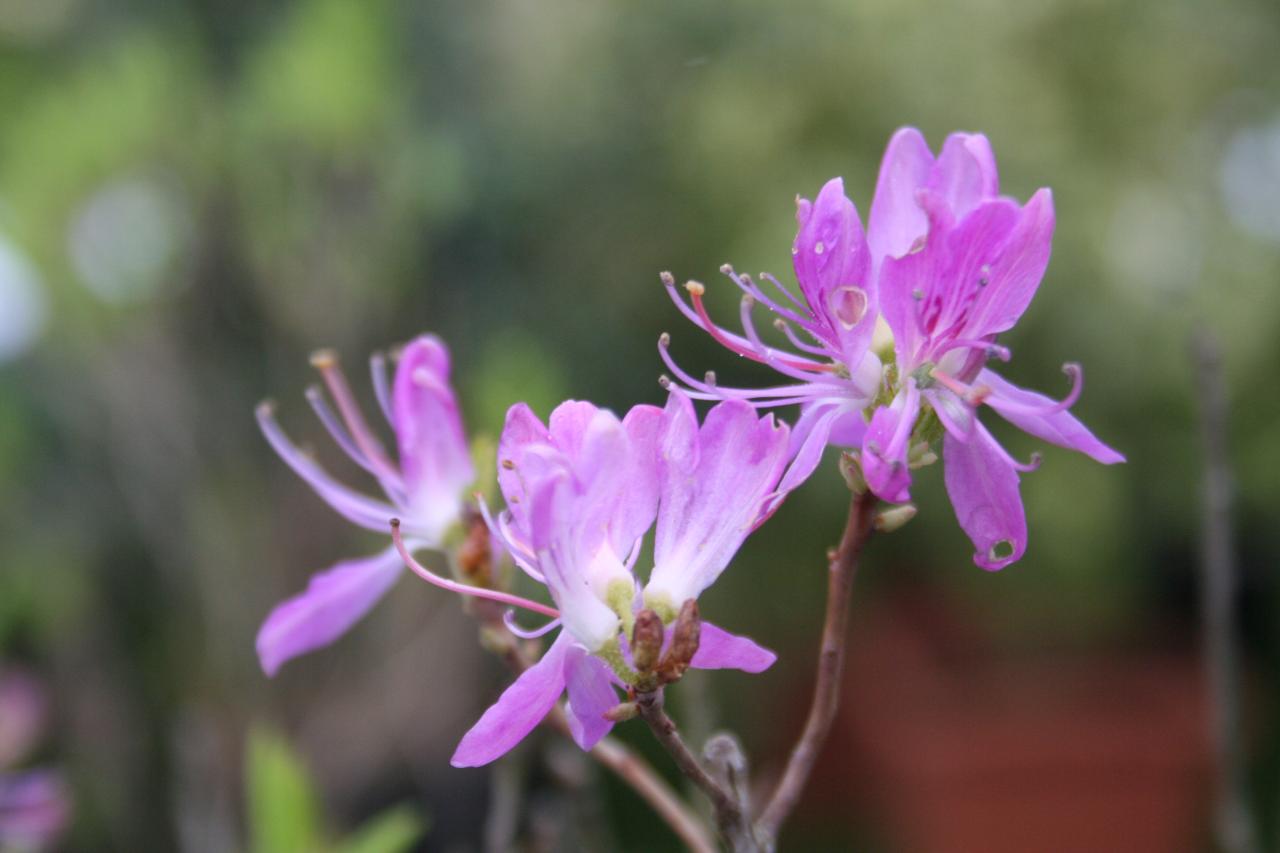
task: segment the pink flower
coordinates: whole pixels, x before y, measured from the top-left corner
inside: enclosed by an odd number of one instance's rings
[[[872,208],[868,239],[876,259],[881,309],[892,333],[895,358],[886,384],[897,390],[890,405],[877,408],[862,443],[862,468],[870,489],[884,499],[897,502],[909,500],[909,454],[913,445],[931,437],[918,427],[924,414],[931,412],[942,426],[946,486],[962,527],[974,542],[976,564],[997,570],[1022,557],[1026,546],[1026,522],[1018,489],[1019,473],[1037,465],[1017,463],[996,441],[975,416],[983,402],[1011,423],[1044,440],[1085,453],[1105,465],[1123,461],[1123,456],[1101,442],[1068,411],[1081,394],[1082,374],[1078,365],[1065,366],[1074,388],[1061,402],[1016,387],[985,367],[991,355],[1007,361],[1010,353],[995,340],[1015,324],[1032,299],[1048,263],[1055,220],[1050,190],[1039,189],[1025,205],[999,195],[995,161],[986,137],[976,134],[951,134],[936,160],[919,132],[908,127],[895,134],[885,155]]]
[[[656,564],[644,593],[645,604],[670,621],[683,603],[694,598],[722,572],[747,534],[765,517],[786,460],[787,430],[742,401],[725,402],[711,410],[700,429],[688,398],[674,391],[665,409],[636,405],[621,419],[586,402],[570,401],[558,406],[545,426],[524,403],[511,407],[499,447],[499,482],[508,507],[490,523],[520,568],[550,592],[559,616],[537,633],[564,626],[541,660],[518,678],[463,738],[453,758],[454,766],[476,766],[495,760],[527,735],[567,691],[571,731],[582,749],[591,748],[614,724],[605,714],[619,702],[616,690],[637,676],[630,668],[629,630],[640,603],[633,569],[646,533],[657,518]],[[734,668],[756,673],[771,665],[776,656],[749,640],[705,623],[691,666],[707,669]]]
[[[756,281],[726,265],[720,269],[744,293],[739,314],[744,333],[740,336],[713,323],[703,303],[704,286],[694,281],[685,286],[692,305],[682,300],[669,273],[662,278],[669,295],[685,316],[734,353],[767,366],[791,380],[785,384],[760,389],[730,388],[717,384],[712,373],[700,381],[682,369],[669,354],[670,337],[663,334],[658,351],[667,366],[693,399],[744,400],[758,408],[800,404],[802,413],[791,436],[791,463],[779,491],[785,494],[804,481],[815,470],[828,443],[848,445],[860,442],[867,426],[864,411],[879,390],[882,364],[870,348],[879,312],[875,265],[855,205],[844,195],[842,179],[836,177],[825,184],[813,202],[797,197],[798,230],[792,249],[794,271],[803,298],[797,298],[769,273],[760,276],[777,294],[769,295]],[[794,352],[765,345],[754,325],[753,310],[758,303],[775,315],[774,325],[785,334]]]
[[[385,534],[389,519],[400,516],[410,549],[440,548],[448,531],[463,520],[466,492],[475,477],[455,395],[449,383],[450,363],[447,347],[435,336],[423,335],[404,347],[393,380],[389,383],[384,358],[372,358],[373,383],[380,406],[393,431],[397,454],[394,462],[362,416],[333,354],[322,352],[313,357],[339,410],[335,415],[318,388],[309,389],[307,397],[336,444],[378,481],[386,498],[371,498],[338,482],[288,439],[274,418],[273,405],[264,402],[256,414],[265,437],[285,462],[343,517],[362,527]],[[287,660],[334,642],[382,598],[402,573],[405,564],[395,548],[390,547],[374,556],[340,562],[313,576],[304,592],[277,605],[263,624],[256,640],[263,671],[273,676]]]

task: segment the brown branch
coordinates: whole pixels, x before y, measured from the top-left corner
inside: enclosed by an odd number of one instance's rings
[[[797,804],[833,724],[839,701],[852,584],[860,554],[872,530],[877,499],[870,492],[853,496],[846,527],[839,546],[829,564],[827,605],[812,703],[804,730],[792,751],[783,775],[757,825],[757,835],[771,848],[783,823]]]
[[[681,772],[703,791],[711,801],[720,831],[735,853],[746,853],[757,850],[750,825],[740,802],[714,778],[708,772],[689,749],[681,737],[674,722],[663,709],[663,693],[660,689],[638,694],[636,703],[639,714],[649,726],[658,740],[671,756]]]
[[[589,753],[596,761],[613,772],[655,811],[692,853],[716,853],[718,848],[701,819],[688,808],[673,789],[647,762],[618,740],[607,735]],[[518,673],[528,669],[531,664],[518,641],[502,626],[501,631],[511,641],[501,653],[508,666]],[[543,721],[565,736],[570,736],[570,728],[563,709],[557,705]]]

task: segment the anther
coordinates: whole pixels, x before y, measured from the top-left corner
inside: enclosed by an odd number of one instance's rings
[[[716,385],[717,380],[717,376],[714,370],[707,370],[704,376],[704,380],[707,385],[712,386]]]
[[[705,286],[699,282],[691,280],[684,285],[687,292],[694,297],[702,297],[705,293]]]
[[[663,347],[669,347],[671,341],[671,337],[669,333],[665,332],[660,334],[659,341],[659,345]]]
[[[315,351],[309,357],[310,364],[317,370],[326,370],[335,367],[339,361],[337,353],[333,349],[327,348],[323,348]]]
[[[719,268],[721,273],[728,276],[734,276],[734,269],[731,264],[725,263]]]
[[[672,381],[669,376],[663,374],[659,376],[658,381],[659,385],[665,390],[670,390],[672,385]]]
[[[674,286],[675,280],[673,274],[668,271],[664,271],[659,274],[661,282],[666,286]]]

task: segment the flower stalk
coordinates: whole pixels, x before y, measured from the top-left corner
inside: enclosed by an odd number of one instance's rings
[[[772,850],[781,827],[798,802],[832,726],[838,707],[845,652],[852,587],[860,555],[874,528],[877,499],[870,491],[852,496],[846,528],[829,564],[826,610],[813,697],[804,730],[792,750],[784,772],[757,825],[757,832],[767,848]]]

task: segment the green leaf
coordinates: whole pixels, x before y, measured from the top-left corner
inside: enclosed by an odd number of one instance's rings
[[[400,805],[391,808],[372,818],[349,837],[334,847],[335,853],[400,853],[406,851],[426,834],[428,822],[414,806]]]
[[[249,734],[246,767],[246,783],[249,816],[250,850],[256,853],[285,853],[323,849],[318,796],[300,757],[283,737],[271,730],[255,727]]]

